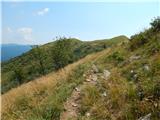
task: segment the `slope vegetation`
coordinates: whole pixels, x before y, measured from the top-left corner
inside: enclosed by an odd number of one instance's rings
[[[24,84],[16,88],[9,91],[2,95],[2,119],[5,120],[72,120],[151,120],[159,120],[160,102],[160,28],[153,26],[151,28],[135,35],[131,37],[130,42],[122,42],[117,44],[102,51],[88,55],[78,61],[68,65],[62,69],[48,74],[42,77]]]
[[[42,76],[41,72],[39,72],[39,65],[37,60],[34,56],[34,49],[31,50],[23,55],[12,59],[6,62],[3,62],[2,65],[2,93],[4,93],[12,88],[16,87],[21,84],[28,82],[38,77]],[[110,39],[106,39],[97,41],[93,41],[85,42],[75,39],[71,38],[67,40],[71,42],[71,44],[73,51],[73,59],[69,62],[72,63],[82,58],[91,53],[97,52],[109,47],[113,46],[118,43],[124,41],[128,41],[128,38],[124,36],[120,36]],[[43,64],[44,69],[44,73],[46,74],[50,72],[55,71],[54,62],[52,56],[52,50],[55,44],[55,42],[53,42],[40,46],[40,50],[42,51],[43,56],[41,57]],[[18,82],[16,77],[15,76],[15,69],[18,69],[21,75],[22,79],[20,82]]]

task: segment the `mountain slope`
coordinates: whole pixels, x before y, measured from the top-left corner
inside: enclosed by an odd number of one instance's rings
[[[81,120],[143,120],[159,120],[160,102],[160,26],[160,19],[157,19],[151,23],[151,28],[132,36],[128,41],[126,41],[119,39],[114,42],[115,39],[111,39],[114,41],[104,41],[105,40],[90,42],[85,42],[85,43],[75,39],[70,39],[74,45],[74,52],[78,49],[78,57],[80,60],[68,65],[61,69],[42,76],[27,83],[24,83],[18,87],[10,90],[2,95],[2,110],[1,112],[3,120],[66,120],[70,119]],[[29,62],[26,56],[31,57],[29,52],[25,55],[14,59],[13,62],[16,65],[17,60],[24,60],[22,65],[26,67]],[[7,73],[8,68],[12,62],[4,63],[3,70]],[[48,43],[40,48],[44,50],[49,49],[52,45]],[[112,43],[108,46],[107,46],[110,42]],[[107,42],[107,44],[102,43]],[[26,59],[19,59],[24,58]]]
[[[28,120],[64,120],[63,115],[71,110],[72,111],[76,110],[77,114],[73,119],[86,120],[100,120],[104,119],[119,120],[134,120],[138,119],[142,120],[143,116],[148,117],[155,120],[159,120],[160,102],[160,41],[160,32],[155,32],[150,29],[146,32],[148,33],[143,32],[131,37],[130,42],[123,42],[106,49],[100,52],[94,53],[89,55],[74,63],[69,65],[62,69],[56,72],[53,72],[47,75],[35,80],[28,83],[24,84],[17,88],[11,90],[3,95],[2,96],[2,118],[5,120],[11,119]],[[72,95],[75,91],[79,91],[78,99],[72,100]],[[65,106],[68,101],[72,105],[68,107]],[[141,42],[144,40],[145,37],[145,42]]]
[[[66,99],[67,95],[69,95],[76,84],[79,84],[82,79],[79,77],[83,75],[82,74],[84,70],[85,63],[86,62],[96,58],[98,54],[95,55],[88,55],[87,57],[83,58],[77,62],[74,63],[65,67],[65,68],[60,70],[55,73],[56,72],[49,73],[49,74],[45,76],[29,82],[9,91],[3,95],[2,96],[2,113],[3,119],[12,119],[10,118],[16,119],[20,119],[19,117],[19,115],[13,114],[8,111],[12,110],[19,111],[17,106],[19,106],[19,107],[24,105],[25,108],[29,113],[30,109],[31,108],[27,107],[29,102],[31,102],[32,106],[37,106],[35,109],[35,113],[37,108],[37,111],[38,109],[38,105],[40,108],[41,104],[43,106],[45,106],[44,102],[48,104],[48,102],[46,102],[50,96],[51,98],[53,94],[52,92],[55,91],[55,94],[60,95],[59,97],[59,99],[64,99],[63,101]],[[77,75],[75,74],[79,75],[74,77],[77,78],[81,79],[76,81],[79,83],[77,83],[73,80],[70,79],[75,76],[72,75]],[[22,114],[24,115],[21,119],[26,119],[25,118],[25,116],[27,117],[25,110],[24,113],[22,111],[20,116],[22,116]],[[58,91],[59,89],[63,89],[62,83],[65,87],[66,87],[67,84],[68,87],[63,90]],[[34,117],[36,118],[34,119],[41,119],[41,116],[39,116],[39,118]],[[67,94],[61,92],[68,92]],[[19,104],[20,100],[22,103]],[[12,97],[14,99],[9,99]],[[29,118],[31,116],[28,116],[28,120]],[[69,86],[68,85],[70,84],[70,86]],[[56,97],[55,100],[57,99]],[[56,101],[59,102],[61,101]]]
[[[24,54],[23,55],[12,59],[6,62],[3,62],[2,65],[2,93],[3,93],[19,85],[27,82],[38,77],[42,76],[43,75],[39,73],[39,67],[36,60],[33,56],[33,49],[28,52]],[[111,47],[123,41],[123,42],[127,42],[128,40],[128,38],[124,36],[119,36],[111,39],[107,39],[94,41],[81,41],[73,38],[67,39],[72,42],[72,46],[74,58],[72,61],[72,62],[76,61],[81,58],[82,58],[91,53],[100,51],[106,48]],[[44,56],[43,58],[43,62],[46,74],[50,72],[55,70],[53,63],[54,64],[52,57],[52,49],[55,43],[56,42],[53,42],[40,46],[40,48],[43,52]],[[14,74],[15,74],[14,69],[18,69],[22,72],[25,79],[19,83],[17,81]]]

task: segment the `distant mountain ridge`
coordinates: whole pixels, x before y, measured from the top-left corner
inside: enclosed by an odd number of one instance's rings
[[[11,59],[12,58],[19,56],[26,52],[30,50],[32,45],[23,45],[11,43],[12,44],[1,44],[1,61],[3,62]]]

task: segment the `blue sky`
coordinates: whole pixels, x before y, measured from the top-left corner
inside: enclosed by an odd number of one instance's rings
[[[101,3],[95,2],[19,2],[13,1],[15,2],[2,2],[2,43],[7,43],[30,44],[43,44],[52,41],[56,36],[60,36],[73,37],[83,40],[92,40],[108,38],[114,37],[120,35],[125,35],[129,37],[134,34],[143,30],[149,27],[149,24],[153,18],[160,15],[160,3],[156,2],[157,1],[151,2],[135,2],[131,3],[127,2],[105,2]]]

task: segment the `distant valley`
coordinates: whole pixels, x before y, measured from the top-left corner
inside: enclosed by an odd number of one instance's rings
[[[17,56],[19,56],[28,51],[31,49],[31,45],[26,45],[12,44],[2,44],[1,47],[1,61],[3,62],[8,60]]]

